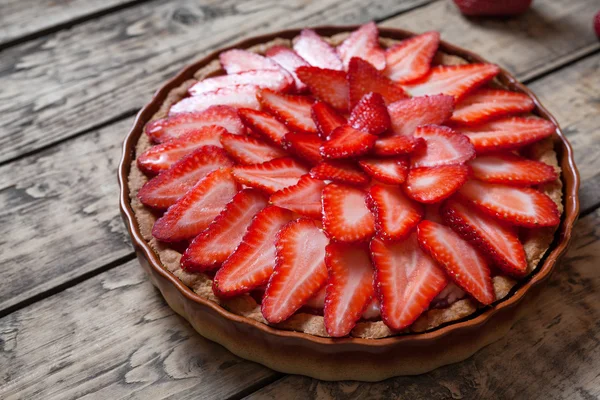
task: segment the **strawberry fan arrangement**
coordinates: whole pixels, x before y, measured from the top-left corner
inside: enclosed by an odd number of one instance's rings
[[[394,332],[407,328],[438,299],[442,290],[456,285],[483,306],[496,301],[491,277],[498,274],[521,278],[529,270],[519,230],[558,225],[560,214],[554,202],[534,186],[558,179],[553,167],[526,157],[526,146],[552,135],[556,127],[550,122],[527,114],[535,108],[531,99],[524,94],[495,89],[487,85],[500,70],[492,64],[431,65],[439,43],[439,34],[433,31],[405,40],[387,49],[380,48],[377,26],[372,22],[355,31],[335,49],[312,30],[304,30],[294,41],[293,49],[276,45],[261,55],[237,48],[219,55],[225,74],[200,80],[189,88],[189,96],[171,106],[168,117],[148,123],[145,132],[155,144],[137,158],[138,167],[151,178],[137,193],[141,203],[161,214],[151,232],[157,240],[186,245],[180,264],[188,272],[214,273],[213,290],[221,298],[251,293],[260,300],[263,317],[271,324],[282,322],[301,309],[322,309],[327,333],[333,337],[347,336],[360,318],[381,318]]]

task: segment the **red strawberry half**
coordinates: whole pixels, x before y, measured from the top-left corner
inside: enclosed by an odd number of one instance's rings
[[[369,190],[367,202],[375,218],[375,229],[379,238],[386,240],[399,240],[406,236],[421,220],[424,213],[423,206],[406,197],[400,188],[393,186],[373,185]]]
[[[316,127],[312,118],[312,100],[306,96],[300,96],[280,94],[267,89],[264,89],[258,92],[258,98],[263,109],[276,116],[279,120],[284,122],[290,129],[308,133],[316,133]]]
[[[475,150],[468,137],[444,126],[434,125],[425,125],[417,128],[415,132],[415,137],[419,137],[425,139],[425,146],[414,152],[411,156],[411,167],[428,167],[463,163],[475,157]]]
[[[553,167],[542,162],[531,160],[509,153],[500,153],[480,156],[469,162],[473,172],[473,175],[476,179],[492,183],[499,183],[509,185],[525,186],[534,185],[551,182],[557,180],[557,173]]]
[[[242,107],[256,109],[261,108],[256,97],[259,88],[254,85],[237,85],[239,86],[226,87],[194,96],[185,98],[174,104],[169,111],[169,116],[182,113],[197,112],[201,112],[215,105],[223,105],[238,108]]]
[[[425,141],[421,138],[417,138],[413,136],[394,136],[390,137],[386,137],[377,139],[373,149],[374,153],[379,156],[393,156],[413,153],[416,150],[425,146]]]
[[[535,108],[534,102],[527,94],[495,89],[480,89],[472,94],[468,95],[457,104],[451,119],[454,122],[465,124],[475,124],[483,122],[499,116],[515,113],[525,113],[531,111]]]
[[[387,64],[385,72],[388,77],[395,82],[406,83],[421,78],[429,71],[431,62],[437,50],[439,44],[440,36],[438,32],[429,32],[407,39],[386,50],[386,64]]]
[[[369,63],[379,70],[385,69],[386,65],[386,56],[384,51],[379,44],[379,34],[377,26],[373,21],[363,25],[355,31],[338,46],[336,50],[343,63],[345,69],[348,69],[351,58],[356,57],[361,59]]]
[[[348,84],[345,72],[337,70],[327,69],[310,66],[301,66],[296,71],[297,75],[302,82],[304,82],[314,96],[339,110],[344,111],[348,110],[349,99]]]
[[[275,159],[266,163],[243,166],[236,166],[233,170],[233,174],[235,178],[239,183],[252,187],[260,189],[270,194],[296,184],[302,175],[306,174],[308,170],[293,159],[288,157]]]
[[[390,118],[383,98],[378,93],[370,93],[363,96],[353,109],[347,123],[354,128],[374,135],[378,135],[389,129],[390,125]]]
[[[326,103],[317,101],[312,106],[312,116],[318,131],[320,138],[327,139],[336,128],[342,125],[346,124],[346,119],[341,116]]]
[[[351,242],[369,239],[374,234],[374,219],[366,204],[366,193],[358,188],[341,184],[331,183],[324,188],[322,194],[323,218],[323,225],[325,231],[331,239],[344,242]]]
[[[359,164],[364,171],[373,178],[381,182],[391,184],[400,184],[404,183],[408,174],[409,163],[407,158],[403,157],[397,157],[395,158],[381,159],[369,158],[359,161]]]
[[[431,96],[423,96],[400,100],[389,105],[388,110],[391,121],[391,129],[394,135],[412,135],[418,126],[431,124],[440,125],[447,121],[451,117],[454,106],[454,100],[452,96],[442,95],[435,95]]]
[[[274,46],[267,50],[266,55],[280,65],[292,75],[294,79],[296,88],[298,92],[303,92],[307,87],[298,77],[295,71],[299,67],[304,66],[308,66],[309,64],[293,50],[284,46]]]
[[[344,160],[327,160],[318,164],[310,170],[310,175],[316,179],[327,180],[354,185],[366,185],[369,181],[369,177],[362,171],[353,162]]]
[[[233,49],[224,52],[219,55],[220,62],[224,70],[229,74],[234,74],[247,71],[260,70],[282,70],[278,63],[268,58],[256,53],[241,49]]]
[[[342,125],[334,130],[330,137],[321,147],[321,155],[326,158],[345,158],[357,156],[367,153],[375,144],[377,136],[355,129],[348,125]]]
[[[270,114],[261,111],[250,109],[242,108],[238,110],[239,116],[245,125],[252,129],[252,131],[257,133],[264,138],[275,144],[281,145],[283,138],[289,131],[287,127]]]
[[[280,69],[281,70],[256,70],[246,71],[228,75],[224,75],[207,78],[198,82],[189,88],[189,92],[192,96],[196,96],[222,88],[229,87],[234,87],[240,85],[254,85],[263,88],[271,89],[277,91],[286,92],[292,89],[295,85],[293,79],[290,74]]]
[[[462,187],[469,177],[469,167],[465,165],[441,165],[443,166],[429,167],[411,168],[404,186],[405,191],[409,197],[422,203],[436,203],[450,196]]]
[[[294,39],[293,47],[297,54],[305,60],[311,65],[317,67],[338,70],[343,70],[343,65],[334,48],[332,47],[326,42],[314,31],[310,29],[304,29],[299,36]]]
[[[296,155],[307,162],[312,165],[319,163],[322,159],[320,152],[320,148],[324,141],[314,134],[300,133],[289,132],[284,138],[283,143],[284,150],[285,149]]]
[[[354,57],[350,62],[348,72],[348,76],[350,103],[352,108],[365,95],[372,92],[379,93],[388,104],[407,97],[407,95],[402,87],[385,76],[382,72],[377,70],[373,65],[359,58]]]
[[[299,180],[297,184],[286,188],[272,194],[269,199],[270,203],[282,208],[284,208],[309,217],[321,219],[321,194],[325,184],[323,181],[313,178],[308,175],[304,175]]]
[[[280,149],[253,137],[242,135],[236,135],[228,133],[221,134],[220,142],[229,155],[242,164],[257,164],[269,161],[278,158],[286,156],[286,153]]]

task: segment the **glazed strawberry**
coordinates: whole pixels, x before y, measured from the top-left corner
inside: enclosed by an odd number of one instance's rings
[[[147,206],[159,209],[165,209],[176,203],[190,189],[199,181],[211,172],[222,167],[232,167],[233,163],[227,156],[226,152],[222,149],[214,146],[204,146],[194,151],[175,163],[167,170],[145,183],[138,193],[138,197],[143,204]]]
[[[448,279],[444,271],[420,248],[415,234],[411,234],[401,242],[386,242],[379,239],[373,239],[370,245],[371,255],[376,271],[376,283],[380,301],[382,318],[386,325],[392,329],[398,331],[405,329],[418,319],[420,315],[429,308],[432,301],[447,285]]]
[[[490,275],[490,271],[487,263],[483,256],[479,253],[467,242],[446,226],[430,221],[422,221],[417,228],[417,235],[420,246],[427,253],[441,266],[455,283],[482,304],[488,305],[495,301],[495,294]]]
[[[302,218],[291,222],[284,226],[279,233],[276,243],[276,265],[269,281],[261,306],[262,314],[269,323],[278,323],[287,319],[295,312],[325,284],[328,275],[325,263],[325,249],[328,243],[328,239],[313,220]]]
[[[421,138],[416,138],[412,136],[397,136],[378,138],[375,143],[373,150],[374,154],[380,156],[392,156],[408,154],[412,153],[418,149],[425,147],[425,141]]]
[[[524,186],[534,185],[551,182],[556,180],[558,176],[554,168],[542,162],[527,159],[511,153],[498,153],[496,154],[482,155],[469,162],[475,178],[482,181],[511,185]]]
[[[377,138],[377,136],[355,129],[348,125],[342,125],[334,130],[327,141],[321,146],[321,155],[326,158],[345,158],[357,156],[367,153],[374,145]]]
[[[283,138],[289,131],[287,127],[270,114],[261,111],[250,109],[242,108],[238,110],[239,116],[245,125],[249,127],[254,132],[273,143],[277,144],[281,146]]]
[[[243,166],[236,166],[233,170],[233,174],[236,180],[241,184],[263,190],[270,194],[296,184],[302,175],[306,174],[309,171],[303,166],[290,157],[276,159],[265,163]]]
[[[256,53],[241,49],[233,49],[220,53],[219,59],[224,70],[229,74],[234,74],[247,71],[260,70],[282,70],[278,63],[268,58]]]
[[[267,50],[266,55],[269,58],[273,60],[290,73],[294,79],[297,92],[302,92],[306,90],[306,86],[298,77],[295,71],[299,67],[304,66],[308,66],[309,64],[293,50],[284,46],[273,46]]]
[[[327,69],[310,66],[301,66],[296,71],[297,75],[302,82],[304,82],[314,96],[341,111],[348,111],[349,97],[348,83],[346,79],[346,73],[338,70]]]
[[[239,245],[245,232],[253,217],[267,205],[266,198],[259,192],[253,189],[244,189],[236,194],[209,226],[193,240],[181,258],[181,265],[184,270],[197,272],[210,270],[214,269],[224,262]]]
[[[288,128],[306,133],[316,133],[316,127],[312,119],[312,100],[306,96],[300,96],[280,94],[267,89],[263,89],[258,92],[258,98],[263,109],[274,115],[288,126]]]
[[[322,180],[312,178],[309,174],[301,177],[296,185],[290,186],[274,193],[270,196],[269,201],[272,204],[312,218],[321,219],[321,194],[325,184]]]
[[[287,92],[294,88],[295,84],[291,75],[285,71],[281,70],[253,70],[240,72],[228,75],[224,75],[207,78],[198,82],[189,88],[189,92],[192,96],[196,96],[222,88],[233,87],[240,85],[254,85],[262,88],[266,88],[282,92]]]
[[[206,126],[213,125],[217,125],[221,126],[233,134],[242,134],[245,129],[235,109],[231,107],[218,105],[210,107],[202,112],[184,113],[153,121],[147,124],[145,128],[145,132],[154,142],[161,143],[201,129]]]
[[[310,175],[316,179],[327,180],[354,185],[366,185],[369,181],[369,177],[352,162],[347,160],[327,160],[319,163],[310,170]]]
[[[489,0],[454,0],[454,2],[458,7],[461,13],[468,16],[509,16],[521,14],[528,10],[533,0],[505,0],[501,1]]]
[[[220,142],[229,155],[238,162],[244,164],[258,164],[282,157],[286,156],[286,153],[280,149],[251,136],[241,135],[236,135],[228,133],[223,133],[220,138]]]
[[[324,230],[331,239],[344,242],[351,242],[369,239],[374,234],[374,219],[366,204],[366,193],[360,189],[351,186],[335,183],[331,183],[324,188],[322,194],[323,220]]]
[[[256,97],[259,88],[254,85],[239,85],[237,86],[220,88],[214,91],[203,93],[198,95],[185,98],[174,104],[169,111],[169,116],[182,113],[197,112],[201,112],[212,106],[219,105],[228,106],[238,108],[244,107],[246,108],[259,109],[260,105]]]
[[[404,183],[408,174],[409,163],[407,158],[403,157],[398,157],[394,158],[383,159],[371,158],[367,158],[359,161],[359,164],[364,171],[374,179],[384,183],[393,184],[400,184]]]
[[[448,127],[436,125],[425,125],[417,127],[414,136],[425,140],[425,146],[415,151],[411,156],[411,167],[428,167],[463,163],[475,157],[475,149],[466,136],[455,131]]]
[[[369,63],[379,70],[385,69],[386,65],[386,54],[379,44],[379,34],[377,26],[374,22],[370,22],[361,26],[360,28],[353,32],[338,46],[336,50],[346,70],[348,69],[351,58],[359,58]]]
[[[406,195],[396,186],[386,186],[377,184],[370,187],[367,199],[367,203],[374,216],[375,222],[375,229],[378,237],[385,240],[399,240],[406,236],[422,219],[424,212],[423,206],[406,197]]]
[[[404,186],[405,191],[409,197],[422,203],[436,203],[450,196],[462,187],[469,177],[469,167],[465,165],[440,165],[442,166],[428,167],[411,168]]]
[[[324,139],[327,139],[336,128],[347,123],[346,119],[338,114],[333,108],[326,103],[317,101],[312,106],[312,116],[318,131],[319,136]]]
[[[486,213],[495,217],[500,220],[516,225],[528,227],[555,226],[560,222],[560,214],[555,203],[546,194],[531,188],[525,188],[513,187],[470,180],[461,189],[459,193]]]
[[[431,62],[438,48],[440,38],[439,33],[433,31],[409,38],[394,46],[386,50],[385,56],[387,65],[384,73],[392,80],[399,83],[406,83],[420,78],[427,74],[430,68]]]
[[[439,95],[415,97],[408,99],[400,100],[389,105],[388,110],[391,121],[391,129],[394,135],[412,135],[418,126],[432,124],[441,125],[451,117],[454,107],[454,100],[452,96],[444,95]]]
[[[246,293],[267,283],[275,266],[276,251],[275,244],[277,234],[282,227],[293,219],[292,212],[273,206],[268,206],[258,213],[252,220],[242,239],[240,244],[226,260],[216,274],[213,283],[213,290],[216,295],[226,297]]]
[[[503,272],[512,276],[521,277],[526,274],[527,262],[523,246],[519,240],[516,230],[503,224],[467,203],[453,198],[447,201],[442,209],[442,217],[446,225],[449,226],[463,238],[489,257]]]
[[[407,95],[402,87],[385,76],[382,72],[377,70],[373,65],[359,58],[354,57],[350,62],[348,72],[349,93],[350,99],[350,106],[353,107],[364,95],[372,92],[379,93],[388,104],[407,97]]]
[[[348,124],[354,128],[374,135],[378,135],[389,129],[390,125],[390,118],[384,101],[381,95],[377,93],[370,93],[363,96],[353,109],[348,119]]]
[[[499,73],[499,68],[492,64],[474,64],[467,64],[447,66],[437,66],[432,68],[428,74],[418,81],[404,86],[404,89],[412,96],[443,94],[454,96],[455,100],[460,100],[464,95],[485,83],[495,77]]]
[[[166,143],[159,144],[148,149],[137,158],[138,167],[144,172],[148,174],[157,174],[170,168],[176,162],[196,149],[208,145],[221,147],[220,138],[222,134],[230,134],[223,128],[219,126],[213,125],[203,127],[198,130],[189,132]]]
[[[552,122],[538,118],[511,117],[493,121],[476,126],[460,128],[460,132],[464,134],[468,137],[478,153],[519,148],[540,140],[553,134],[557,128]]]
[[[324,141],[314,134],[300,133],[290,132],[284,137],[283,144],[284,149],[296,155],[307,162],[312,165],[319,163],[322,159],[320,152],[320,148]]]
[[[172,206],[168,209],[166,213],[156,221],[152,230],[152,235],[161,241],[174,242],[193,238],[206,229],[209,225],[239,190],[229,168],[221,168],[210,173],[203,178]]]
[[[343,65],[334,48],[332,47],[326,42],[314,31],[310,29],[303,29],[300,35],[294,39],[293,47],[297,54],[305,60],[311,65],[317,67],[338,70],[343,70]]]
[[[327,333],[333,337],[342,337],[348,335],[358,321],[374,295],[374,271],[366,247],[340,243],[331,243],[327,246],[325,259],[328,272],[324,310],[324,322]]]
[[[451,118],[451,121],[462,124],[476,124],[501,116],[513,113],[524,113],[532,111],[535,107],[533,100],[528,95],[521,93],[495,89],[486,89],[484,88],[464,97],[456,106]]]

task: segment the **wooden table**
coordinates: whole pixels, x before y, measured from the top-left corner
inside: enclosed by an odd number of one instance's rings
[[[600,398],[600,134],[600,43],[593,34],[592,17],[600,8],[597,0],[536,0],[534,8],[518,19],[464,19],[449,0],[252,0],[172,0],[1,0],[0,9],[0,266],[0,399],[141,398],[312,398],[528,398]],[[155,88],[192,59],[241,38],[286,27],[360,23],[368,21],[416,31],[439,30],[445,40],[470,49],[505,67],[530,86],[558,119],[574,147],[582,181],[582,214],[572,246],[539,301],[539,308],[516,325],[504,339],[484,349],[468,360],[419,377],[402,377],[375,384],[349,382],[328,383],[297,376],[287,376],[233,356],[223,348],[200,337],[166,305],[137,264],[117,206],[116,169],[121,150],[121,142],[139,108],[148,101]]]

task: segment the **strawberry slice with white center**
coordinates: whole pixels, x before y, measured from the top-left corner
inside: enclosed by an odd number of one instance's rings
[[[378,135],[389,129],[391,121],[384,101],[381,95],[377,93],[370,93],[363,96],[353,109],[348,119],[348,124],[354,128],[374,135]]]
[[[292,212],[273,206],[268,206],[258,213],[252,220],[242,239],[240,244],[226,260],[216,274],[213,283],[213,291],[217,296],[228,297],[248,292],[266,284],[273,271],[276,261],[276,250],[275,243],[277,234],[282,227],[293,219]]]
[[[442,208],[441,214],[445,224],[449,226],[463,238],[489,257],[503,272],[516,277],[522,277],[526,274],[527,262],[524,249],[514,228],[503,224],[467,203],[454,198],[447,201]]]
[[[314,96],[332,106],[336,109],[347,112],[349,103],[349,94],[348,83],[346,79],[346,73],[338,70],[327,69],[310,66],[301,66],[296,71],[297,75],[302,82],[304,82]]]
[[[331,183],[326,186],[322,192],[323,222],[324,230],[331,239],[344,242],[352,242],[366,240],[373,236],[375,228],[374,225],[374,219],[366,204],[366,194],[363,190],[350,186],[341,184]]]
[[[312,117],[312,105],[313,101],[307,96],[281,94],[267,89],[261,89],[258,94],[258,98],[263,109],[277,117],[278,119],[286,124],[288,128],[306,133],[316,133],[316,127]]]
[[[516,225],[528,227],[555,226],[560,222],[560,216],[556,204],[546,194],[531,188],[513,187],[470,180],[461,189],[459,193],[486,213],[500,220]]]
[[[375,229],[378,237],[385,240],[399,240],[406,236],[423,218],[424,210],[422,205],[406,197],[400,188],[396,186],[373,185],[369,190],[367,198],[367,203],[373,214],[375,219]]]
[[[539,161],[530,160],[511,153],[499,153],[480,156],[469,162],[473,172],[473,176],[478,180],[509,185],[522,186],[536,185],[555,181],[558,177],[555,169],[551,166]]]
[[[471,127],[461,127],[459,131],[468,137],[478,153],[482,153],[501,150],[509,150],[521,147],[535,142],[552,135],[556,129],[555,125],[551,122],[543,119],[537,118],[510,117],[497,120]]]
[[[185,98],[174,104],[169,111],[169,116],[182,113],[195,112],[200,112],[205,110],[212,106],[219,105],[223,105],[238,108],[244,107],[246,108],[259,109],[260,105],[256,97],[259,88],[254,85],[239,85],[237,86],[221,88],[210,92],[206,92],[195,96]]]
[[[342,337],[348,335],[362,315],[374,295],[374,270],[366,247],[340,243],[331,243],[327,246],[325,259],[328,272],[324,310],[324,322],[327,333],[333,337]]]
[[[293,50],[284,46],[273,46],[266,51],[266,56],[276,62],[291,74],[294,79],[297,92],[302,92],[306,90],[306,86],[298,77],[295,71],[299,67],[304,66],[308,66],[309,64]]]
[[[412,135],[418,126],[432,124],[441,125],[451,117],[454,107],[454,97],[445,95],[435,95],[431,96],[423,96],[400,100],[389,105],[388,110],[391,121],[391,129],[394,135]]]
[[[322,159],[320,152],[320,148],[324,142],[319,136],[312,134],[289,132],[291,133],[286,134],[283,141],[283,148],[296,155],[307,162],[312,165],[319,163]]]
[[[164,215],[155,222],[151,234],[160,241],[175,242],[193,238],[202,232],[206,228],[231,200],[238,191],[238,187],[229,168],[221,168],[210,173],[189,190],[184,196],[168,209]]]
[[[385,69],[386,65],[386,57],[385,52],[381,47],[379,43],[379,34],[377,26],[374,22],[370,22],[361,26],[360,28],[350,34],[336,49],[337,53],[342,61],[345,69],[348,69],[351,58],[356,57],[364,60],[372,65],[379,70]]]
[[[468,179],[470,171],[468,166],[464,165],[440,165],[442,166],[430,167],[411,168],[406,181],[403,186],[405,191],[408,196],[417,201],[423,203],[436,203],[450,196],[462,187]]]
[[[233,170],[233,174],[235,178],[239,183],[262,190],[270,194],[296,184],[302,175],[308,173],[307,169],[292,158],[286,157],[258,164],[243,166],[236,166]]]
[[[222,167],[232,167],[233,163],[228,157],[226,153],[223,149],[213,146],[204,146],[194,151],[175,163],[167,170],[145,183],[138,193],[138,197],[143,204],[147,206],[159,209],[165,209],[176,203],[190,189],[200,180],[213,171]]]
[[[262,88],[266,88],[282,92],[290,91],[295,85],[293,79],[290,74],[282,70],[251,70],[228,75],[224,75],[207,78],[198,82],[189,88],[188,92],[193,96],[196,96],[222,88],[229,87],[234,87],[240,85],[254,85]]]
[[[254,132],[273,143],[281,146],[283,138],[290,130],[281,122],[271,115],[262,111],[251,109],[242,108],[238,110],[239,116],[245,125],[249,127]]]
[[[253,137],[240,135],[236,135],[228,133],[223,133],[220,138],[220,142],[229,155],[238,162],[244,164],[258,164],[273,160],[274,159],[286,156],[286,153],[280,149]]]
[[[404,88],[412,97],[427,95],[444,94],[454,96],[455,100],[460,100],[464,95],[492,79],[498,74],[500,70],[496,65],[490,64],[472,63],[474,64],[468,64],[445,66],[438,66],[431,68],[428,74],[416,82],[404,86]]]
[[[397,157],[395,158],[384,159],[368,158],[359,161],[359,164],[364,171],[373,178],[381,182],[391,184],[400,184],[404,183],[408,175],[409,163],[407,158],[403,157]]]
[[[444,165],[459,164],[470,160],[475,157],[475,150],[468,137],[445,126],[433,125],[426,125],[417,127],[414,136],[425,139],[425,147],[417,150],[411,156],[411,167],[428,167]]]
[[[488,305],[495,301],[495,294],[491,279],[489,267],[484,257],[469,244],[449,228],[434,222],[424,220],[417,226],[417,235],[420,246],[426,252],[441,266],[455,283],[482,304]]]
[[[359,58],[354,57],[350,62],[348,72],[349,93],[350,99],[350,106],[353,107],[364,95],[372,92],[379,93],[388,105],[398,100],[408,97],[408,96],[402,87],[385,76],[382,72],[377,70],[373,65]]]
[[[376,283],[379,296],[382,318],[386,325],[392,329],[398,331],[405,329],[417,320],[420,315],[428,309],[432,301],[448,284],[448,279],[444,271],[420,248],[415,234],[412,234],[402,241],[394,243],[386,242],[376,238],[371,241],[370,245],[371,255],[376,271]]]
[[[417,138],[411,135],[412,136],[397,136],[378,138],[375,143],[373,150],[374,154],[380,156],[393,156],[414,153],[417,149],[425,147],[425,140],[421,138]]]
[[[137,160],[138,167],[144,172],[148,174],[157,174],[170,168],[176,162],[196,149],[208,145],[221,147],[220,138],[222,134],[229,134],[225,129],[219,126],[213,125],[203,127],[196,131],[192,131],[170,141],[151,147],[139,156]]]
[[[431,62],[439,46],[440,34],[432,31],[407,39],[392,47],[385,51],[386,65],[385,74],[392,80],[399,83],[406,83],[420,78],[427,74],[430,69]]]
[[[321,193],[326,184],[321,180],[312,178],[310,175],[303,175],[296,185],[290,186],[271,195],[269,199],[270,203],[279,207],[287,209],[308,217],[320,219],[322,215],[321,210]]]
[[[346,119],[338,114],[333,108],[326,103],[317,101],[312,106],[312,117],[316,125],[319,136],[324,139],[327,139],[336,128],[347,123]]]
[[[223,68],[228,74],[234,74],[247,71],[258,70],[282,70],[279,64],[271,59],[250,51],[241,49],[233,49],[221,53],[219,56],[220,61]]]
[[[262,314],[269,323],[279,323],[287,319],[319,291],[326,281],[328,273],[325,264],[325,249],[329,241],[315,221],[309,219],[301,218],[284,226],[279,233],[276,243],[276,265],[269,281],[261,307]]]
[[[356,164],[350,161],[344,160],[329,160],[319,163],[310,170],[310,175],[316,179],[327,180],[354,185],[366,185],[370,180],[368,176],[356,166]]]
[[[193,240],[181,258],[181,265],[184,270],[198,272],[206,271],[215,269],[230,256],[240,243],[245,232],[253,217],[268,204],[265,198],[260,192],[250,189],[244,189],[236,194],[209,226]]]
[[[504,115],[518,113],[524,113],[532,111],[535,107],[533,100],[527,95],[523,93],[494,89],[488,89],[484,88],[464,97],[456,106],[455,110],[451,118],[453,122],[464,124],[477,124]]]
[[[311,65],[317,67],[338,70],[343,70],[343,64],[336,52],[335,49],[326,42],[314,31],[310,29],[303,29],[300,35],[294,39],[293,47],[297,54]]]
[[[377,139],[377,136],[368,133],[354,128],[348,125],[342,125],[334,130],[327,141],[320,147],[321,155],[326,158],[347,158],[361,155],[366,153],[374,146]]]
[[[206,126],[215,125],[221,126],[231,133],[236,134],[241,134],[245,132],[245,128],[235,109],[231,107],[218,105],[210,107],[202,112],[184,113],[153,121],[147,124],[145,128],[145,132],[154,142],[161,143],[201,129]]]

